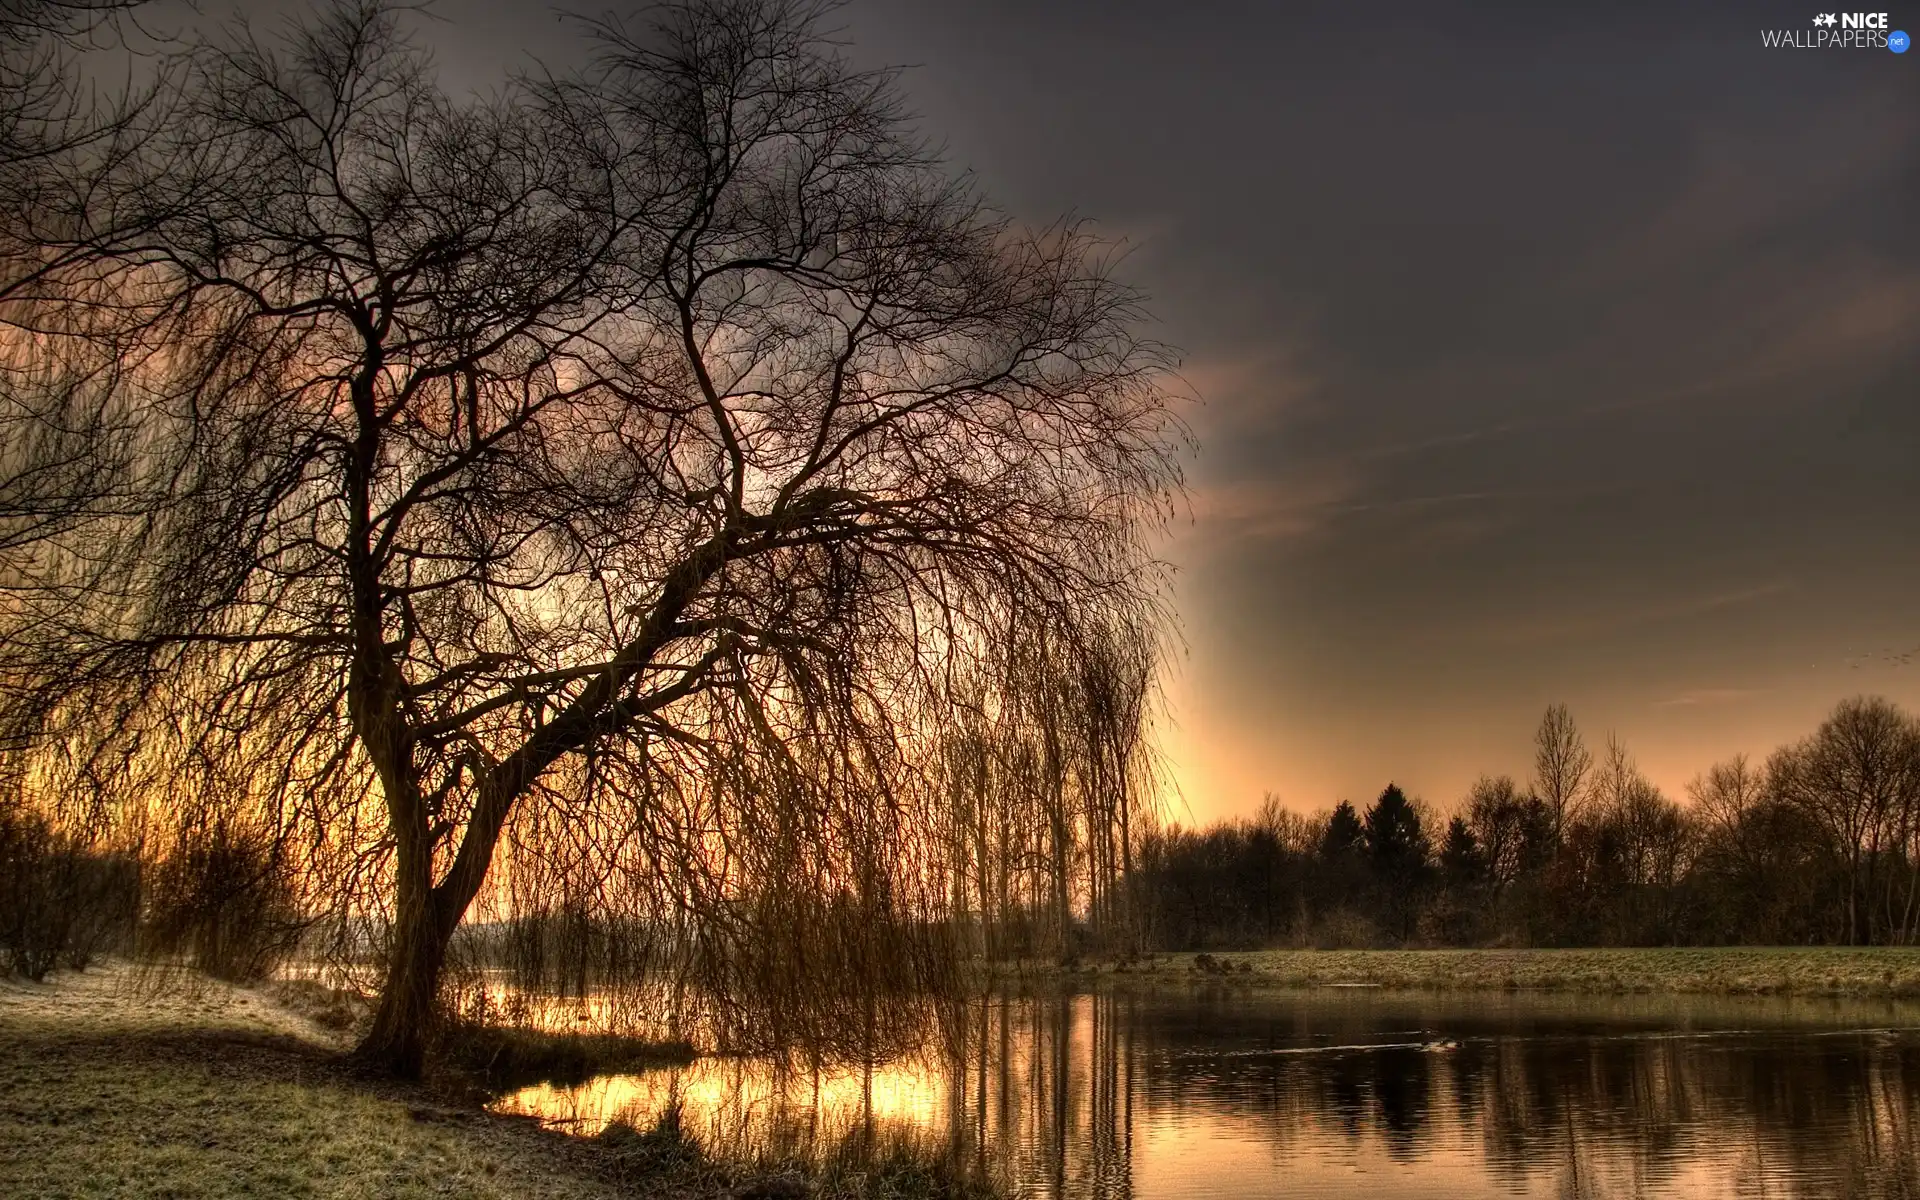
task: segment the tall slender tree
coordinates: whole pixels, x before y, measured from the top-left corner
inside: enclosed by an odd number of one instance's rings
[[[1594,761],[1566,705],[1554,704],[1548,708],[1536,733],[1534,791],[1547,805],[1552,818],[1552,831],[1556,841],[1564,835],[1567,820],[1577,809],[1585,794],[1585,786]]]

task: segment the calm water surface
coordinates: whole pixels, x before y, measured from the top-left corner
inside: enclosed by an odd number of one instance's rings
[[[1308,991],[1150,991],[997,998],[969,1009],[964,1047],[876,1067],[812,1070],[749,1060],[705,1060],[687,1069],[600,1078],[576,1088],[533,1087],[504,1098],[498,1108],[534,1114],[590,1135],[617,1118],[644,1129],[677,1100],[685,1127],[730,1153],[816,1154],[853,1139],[903,1139],[954,1148],[1025,1196],[1075,1200],[1197,1200],[1208,1197],[1920,1197],[1920,1008],[1910,1004],[1773,999],[1412,994],[1333,988]]]

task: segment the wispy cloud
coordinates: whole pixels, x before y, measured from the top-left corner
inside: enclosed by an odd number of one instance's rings
[[[1273,544],[1304,542],[1333,535],[1360,521],[1367,521],[1375,545],[1382,534],[1402,533],[1455,545],[1511,524],[1517,514],[1569,500],[1583,500],[1624,490],[1619,486],[1586,488],[1466,490],[1407,496],[1370,496],[1367,489],[1378,482],[1370,473],[1339,462],[1315,467],[1295,469],[1283,477],[1198,485],[1190,492],[1189,503],[1199,540],[1210,544],[1255,542]]]
[[[1788,580],[1777,580],[1742,588],[1711,592],[1691,597],[1636,604],[1619,604],[1581,612],[1543,614],[1521,621],[1505,621],[1489,629],[1490,640],[1504,644],[1540,643],[1590,637],[1633,628],[1692,618],[1742,606],[1792,590],[1793,584]]]
[[[1698,688],[1685,690],[1675,695],[1655,702],[1654,707],[1660,708],[1717,706],[1735,703],[1754,697],[1767,694],[1767,689],[1721,687],[1717,688]]]
[[[1762,350],[1695,369],[1695,379],[1669,386],[1628,388],[1612,398],[1576,406],[1553,408],[1421,438],[1380,443],[1352,452],[1353,461],[1360,463],[1416,457],[1535,432],[1598,422],[1636,412],[1709,402],[1748,401],[1758,389],[1883,361],[1886,354],[1905,343],[1920,317],[1920,273],[1870,267],[1801,286],[1795,295],[1751,317]]]
[[[1215,356],[1186,362],[1171,379],[1176,391],[1198,404],[1188,416],[1207,459],[1230,460],[1248,446],[1263,446],[1281,437],[1288,425],[1312,411],[1320,401],[1320,377],[1307,361],[1307,351],[1297,344],[1264,347],[1234,356]]]
[[[1291,541],[1313,535],[1326,529],[1331,517],[1358,495],[1364,479],[1360,474],[1340,468],[1299,469],[1280,478],[1219,482],[1195,486],[1190,495],[1191,511],[1203,537],[1209,540]]]
[[[1903,93],[1890,90],[1856,90],[1825,95],[1801,109],[1791,121],[1781,123],[1698,119],[1691,131],[1692,165],[1677,191],[1648,218],[1580,250],[1568,284],[1603,291],[1669,276],[1676,264],[1745,254],[1785,231],[1804,230],[1830,212],[1854,202],[1863,193],[1896,180],[1909,161],[1886,150],[1920,132],[1920,120]]]
[[[1414,512],[1476,504],[1520,500],[1531,501],[1565,496],[1570,493],[1535,489],[1465,491],[1355,502],[1333,506],[1330,511],[1340,514]]]

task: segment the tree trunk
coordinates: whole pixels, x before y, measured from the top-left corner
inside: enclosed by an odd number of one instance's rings
[[[428,1039],[432,1029],[439,978],[445,962],[452,926],[441,919],[426,873],[402,870],[398,888],[396,919],[384,986],[371,1028],[354,1052],[354,1059],[367,1069],[406,1079],[419,1079],[424,1066]]]

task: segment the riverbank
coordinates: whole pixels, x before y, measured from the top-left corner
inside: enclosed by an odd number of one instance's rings
[[[358,1078],[341,1061],[349,1035],[286,1006],[269,990],[242,989],[205,979],[173,980],[162,990],[122,965],[59,974],[43,985],[0,980],[0,1175],[0,1195],[48,1197],[351,1197],[594,1200],[639,1194],[677,1200],[777,1200],[786,1196],[930,1198],[974,1193],[931,1168],[895,1161],[876,1167],[845,1163],[809,1181],[780,1165],[713,1162],[679,1130],[614,1127],[598,1139],[573,1138],[532,1120],[488,1113],[471,1085],[456,1078],[410,1086]]]
[[[1659,992],[1736,995],[1772,994],[1920,998],[1920,948],[1849,947],[1777,948],[1714,947],[1708,948],[1384,950],[1284,950],[1158,955],[1132,963],[1048,969],[1038,974],[1071,981],[1224,982],[1304,987],[1345,986],[1468,991],[1535,990],[1613,993]]]

